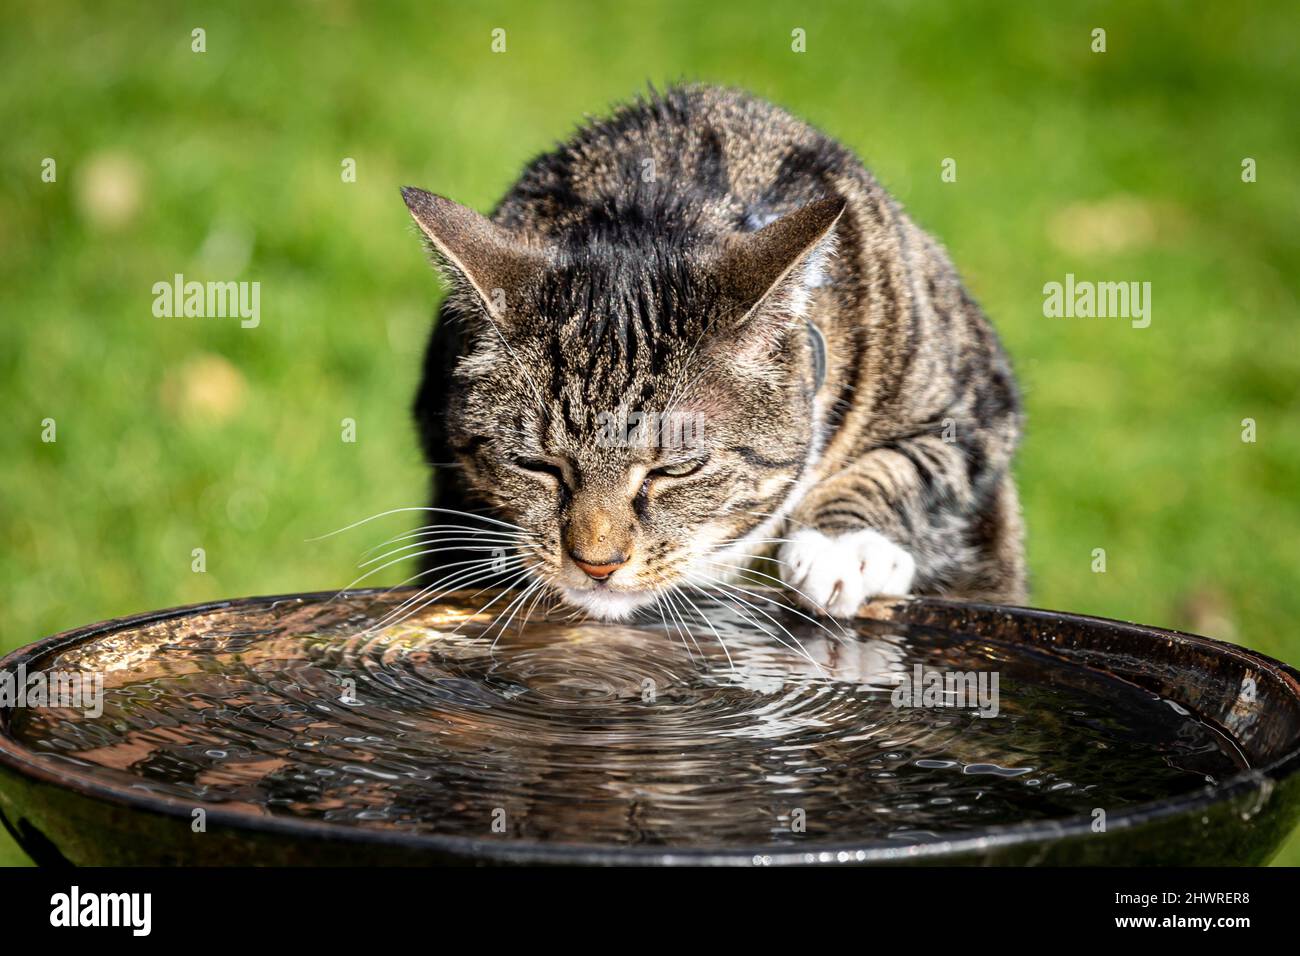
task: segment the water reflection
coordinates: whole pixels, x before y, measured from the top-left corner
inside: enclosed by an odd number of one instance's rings
[[[612,626],[539,619],[499,633],[492,620],[472,613],[482,602],[449,603],[378,634],[365,630],[396,603],[391,599],[355,597],[335,603],[292,601],[159,622],[67,650],[49,666],[105,672],[104,713],[96,720],[68,711],[26,711],[15,716],[16,735],[54,762],[77,764],[110,781],[241,810],[410,831],[587,843],[709,846],[794,843],[822,838],[919,841],[980,826],[1087,813],[1184,792],[1239,769],[1213,730],[1118,681],[990,647],[864,621],[849,632],[772,610],[771,626],[761,629],[724,608],[703,606],[706,622]],[[1001,704],[993,720],[967,706],[895,706],[893,691],[918,666],[941,673],[997,673]]]

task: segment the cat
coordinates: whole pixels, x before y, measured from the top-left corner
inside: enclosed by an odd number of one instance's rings
[[[434,467],[434,507],[485,516],[478,532],[438,532],[422,540],[426,569],[443,569],[442,584],[481,580],[489,559],[505,581],[549,590],[598,619],[622,619],[666,593],[681,603],[767,553],[794,601],[823,616],[850,617],[874,596],[933,595],[1006,603],[1025,601],[1022,518],[1011,466],[1023,425],[1014,373],[991,325],[961,283],[944,250],[909,219],[851,151],[780,108],[741,90],[691,84],[641,96],[530,163],[489,217],[417,188],[403,188],[404,200],[450,286],[427,351],[414,411],[426,460]]]

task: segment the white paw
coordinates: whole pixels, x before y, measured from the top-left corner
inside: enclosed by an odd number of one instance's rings
[[[840,617],[853,617],[864,602],[879,595],[903,596],[910,590],[915,574],[915,561],[909,553],[876,531],[866,529],[832,538],[816,530],[802,529],[792,534],[780,550],[781,575],[801,604],[819,613]]]

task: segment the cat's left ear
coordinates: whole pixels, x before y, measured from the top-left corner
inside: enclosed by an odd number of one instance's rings
[[[415,221],[431,245],[436,257],[453,273],[452,278],[460,277],[477,295],[490,317],[499,324],[507,323],[511,296],[544,266],[545,258],[541,250],[525,244],[510,232],[470,209],[445,198],[414,187],[403,187],[402,195]]]
[[[743,325],[765,306],[782,304],[795,311],[801,308],[807,291],[800,280],[807,278],[806,271],[819,265],[815,260],[829,251],[832,231],[842,216],[847,203],[842,197],[830,197],[814,201],[772,222],[755,232],[731,237],[725,245],[717,265],[716,274],[725,294],[734,303],[741,318],[736,327]]]

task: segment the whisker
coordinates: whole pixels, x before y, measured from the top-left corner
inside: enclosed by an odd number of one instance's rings
[[[731,568],[745,574],[750,574],[765,578],[782,587],[786,588],[803,597],[820,610],[829,618],[835,620],[828,610],[801,590],[774,576],[748,567],[741,567],[714,561],[709,562],[724,567]],[[824,624],[804,614],[792,606],[781,604],[768,596],[767,600],[777,603],[787,610],[824,629]],[[842,634],[847,637],[850,633],[843,625],[839,624]],[[760,587],[767,587],[759,582],[748,582]],[[711,560],[706,557],[706,561]],[[751,595],[756,597],[760,595]]]
[[[507,594],[511,593],[511,589],[515,584],[524,579],[531,573],[531,568],[526,568],[501,587],[496,595],[472,615],[468,617],[459,625],[451,631],[446,633],[445,637],[453,636],[459,632],[464,625],[474,618],[479,616]],[[496,646],[494,641],[492,647]]]
[[[480,581],[489,580],[493,577],[499,575],[500,571],[496,569],[492,569],[486,573],[480,573],[479,577],[473,579],[473,583],[463,582],[458,582],[454,588],[448,588],[421,603],[407,612],[397,620],[390,621],[384,624],[384,629],[395,627],[402,623],[429,606],[439,598],[453,590],[464,590],[476,583]],[[469,620],[481,613],[484,608],[467,618],[455,629],[444,636],[450,636],[458,633],[460,629]],[[523,576],[521,575],[512,579],[508,584],[512,584]],[[507,593],[504,588],[498,597]]]
[[[667,578],[661,574],[656,574],[651,586],[656,596],[656,605],[662,600],[665,604],[671,601],[671,586],[662,586],[667,584]],[[704,656],[703,651],[693,634],[690,634],[691,638],[700,654]],[[677,617],[681,622],[682,627],[685,627],[685,621],[678,612]],[[686,646],[688,654],[693,662],[694,658],[690,653],[690,647]],[[667,622],[661,613],[661,620],[666,626]],[[678,628],[680,636],[682,631]],[[685,638],[683,642],[685,647]],[[680,612],[680,608],[676,609]]]
[[[510,623],[522,605],[535,590],[542,586],[542,579],[536,579],[524,589],[516,599],[510,602],[498,617],[499,626],[497,636],[493,641],[489,650],[494,649],[497,643],[504,634]],[[492,625],[489,625],[488,631],[490,631]],[[532,570],[526,568],[526,572]]]
[[[470,543],[464,539],[453,539],[449,542],[445,539],[432,539],[413,543],[389,551],[358,564],[358,568],[364,568],[379,561],[397,556],[391,563],[398,563],[408,558],[421,557],[431,554],[452,551],[478,551],[495,552],[508,550],[509,546],[497,543]],[[445,547],[422,550],[431,544],[445,543]],[[402,554],[415,548],[418,553]]]
[[[538,588],[532,601],[519,625],[518,632],[521,635],[537,605],[542,598],[547,596],[547,587],[546,583],[543,579],[539,577],[537,582],[542,586]]]
[[[651,609],[659,609],[660,622],[666,631],[670,626],[678,631],[678,636],[681,640],[689,658],[693,662],[694,658],[679,625],[675,620],[670,624],[669,619],[670,613],[665,597],[665,589],[652,582],[651,589],[655,596]]]
[[[468,577],[470,581],[490,580],[492,576],[498,576],[507,568],[496,563],[496,559],[477,559],[470,561],[458,562],[420,572],[389,589],[388,594],[402,585],[428,574],[446,570],[455,566],[469,565],[422,588],[388,613],[387,617],[394,616],[417,601],[424,595],[456,579],[455,587],[449,587],[430,600],[435,600],[453,590],[467,588],[471,583],[458,580]],[[490,565],[486,568],[482,567],[485,563]],[[509,564],[516,563],[512,559]],[[379,624],[385,623],[382,619]]]
[[[527,532],[523,527],[483,515],[478,515],[468,512],[438,507],[404,507],[389,510],[365,518],[343,527],[322,535],[306,539],[308,542],[322,540],[347,531],[375,520],[395,514],[414,512],[424,512],[450,514],[481,521],[523,532]]]
[[[754,620],[755,625],[778,641],[801,655],[821,671],[824,672],[821,666],[807,651],[795,636],[774,617],[743,598],[729,591],[726,595],[727,599],[737,601],[767,618],[777,627],[788,636],[796,647],[791,647],[777,635],[773,634],[761,625],[758,621]],[[727,587],[718,580],[710,582],[716,586]]]
[[[395,558],[380,566],[372,569],[354,580],[342,589],[334,598],[335,601],[345,592],[353,588],[361,582],[393,565],[412,559],[423,557],[426,552],[418,552],[413,554],[405,555]],[[495,556],[473,560],[482,562],[497,560]],[[443,566],[443,568],[457,566],[468,562],[455,562]],[[415,578],[409,578],[394,587],[399,587],[404,584]],[[433,553],[439,549],[431,549],[428,553]],[[439,570],[436,568],[428,570]]]
[[[677,603],[673,590],[669,588],[664,591],[664,596],[673,606],[682,625],[693,644],[702,657],[705,656],[703,651],[693,633],[687,625],[682,607]]]
[[[366,550],[362,555],[367,555],[386,546],[425,535],[450,533],[454,531],[466,533],[474,537],[466,540],[475,540],[479,539],[521,541],[526,537],[523,533],[474,528],[461,525],[427,525],[404,534],[395,536]]]
[[[704,614],[690,597],[683,591],[679,591],[679,595],[694,608],[697,614],[700,618],[713,633],[719,645],[722,649],[730,667],[734,671],[735,665],[728,648],[725,642],[709,618]]]

